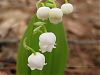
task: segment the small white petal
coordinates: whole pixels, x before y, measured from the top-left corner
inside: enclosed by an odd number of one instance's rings
[[[47,63],[44,63],[44,65],[47,65]]]
[[[35,70],[35,68],[30,68],[31,70]]]
[[[36,14],[38,18],[44,20],[48,19],[49,15],[50,8],[48,7],[41,7],[37,10],[37,14]]]
[[[33,68],[28,64],[27,63],[28,67],[30,67],[31,70],[35,70],[35,68]]]
[[[69,3],[65,3],[67,4],[63,4],[61,7],[61,9],[64,14],[68,14],[73,12],[73,5]]]
[[[40,67],[36,69],[41,70],[44,69],[42,68],[44,67]]]
[[[54,45],[53,48],[56,48]]]

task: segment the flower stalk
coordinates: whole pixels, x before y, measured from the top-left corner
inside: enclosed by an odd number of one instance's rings
[[[37,22],[33,24],[37,27],[33,30],[33,34],[39,33],[37,32],[43,33],[47,32],[47,30],[45,26],[45,23],[43,22]]]
[[[42,1],[43,0],[39,0],[36,4],[36,8],[38,9],[39,8]]]
[[[25,49],[29,50],[33,53],[36,54],[35,50],[27,45],[26,42],[27,38],[24,38],[23,45],[25,48]]]
[[[68,0],[65,0],[65,3],[68,3]]]

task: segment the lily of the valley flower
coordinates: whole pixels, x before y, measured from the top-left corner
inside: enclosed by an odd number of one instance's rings
[[[41,70],[42,70],[44,65],[46,65],[45,60],[45,56],[42,54],[38,52],[35,53],[37,54],[32,53],[28,58],[28,66],[29,66],[31,70],[36,70],[34,69]]]
[[[61,9],[57,8],[54,8],[50,10],[49,15],[49,19],[51,23],[56,24],[60,23],[62,21],[63,11],[62,13]]]
[[[37,11],[37,17],[40,19],[45,20],[49,18],[49,14],[50,8],[48,7],[40,7]]]
[[[73,5],[69,3],[65,3],[67,4],[63,4],[61,7],[61,11],[62,9],[63,14],[69,14],[73,12]]]
[[[54,33],[50,32],[46,32],[48,33],[44,33],[40,35],[39,40],[40,51],[43,53],[47,51],[48,52],[52,52],[52,49],[56,47],[54,46],[56,41],[56,37]]]

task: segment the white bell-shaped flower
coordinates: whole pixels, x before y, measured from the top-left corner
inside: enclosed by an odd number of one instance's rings
[[[56,37],[54,33],[50,32],[46,32],[48,33],[44,33],[40,35],[39,39],[39,43],[40,51],[43,53],[47,51],[48,52],[52,52],[52,49],[55,48]]]
[[[36,14],[39,19],[45,20],[49,18],[49,14],[50,8],[48,7],[41,7],[37,10],[37,14]]]
[[[38,52],[35,53],[37,54],[32,53],[28,58],[28,66],[29,66],[31,70],[36,70],[34,69],[41,70],[42,70],[44,65],[46,65],[45,60],[45,56],[42,54]]]
[[[69,3],[65,3],[67,4],[63,4],[61,7],[61,11],[62,9],[63,14],[69,14],[73,12],[73,5]]]
[[[49,19],[51,23],[56,24],[61,22],[62,21],[63,13],[61,10],[62,9],[56,8],[54,8],[50,10],[49,15]]]

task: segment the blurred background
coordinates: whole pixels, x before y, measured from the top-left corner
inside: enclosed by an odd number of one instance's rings
[[[100,0],[70,0],[68,1],[74,5],[74,11],[73,13],[69,15],[65,15],[64,18],[63,17],[65,31],[67,35],[66,38],[68,38],[69,48],[70,54],[68,64],[66,67],[65,71],[65,75],[100,75]],[[36,8],[35,5],[37,0],[0,0],[0,75],[16,75],[16,59],[18,48],[18,44],[26,28],[29,21],[32,17],[32,15],[36,12]],[[63,0],[59,0],[56,2],[60,5],[64,3],[64,1]]]

